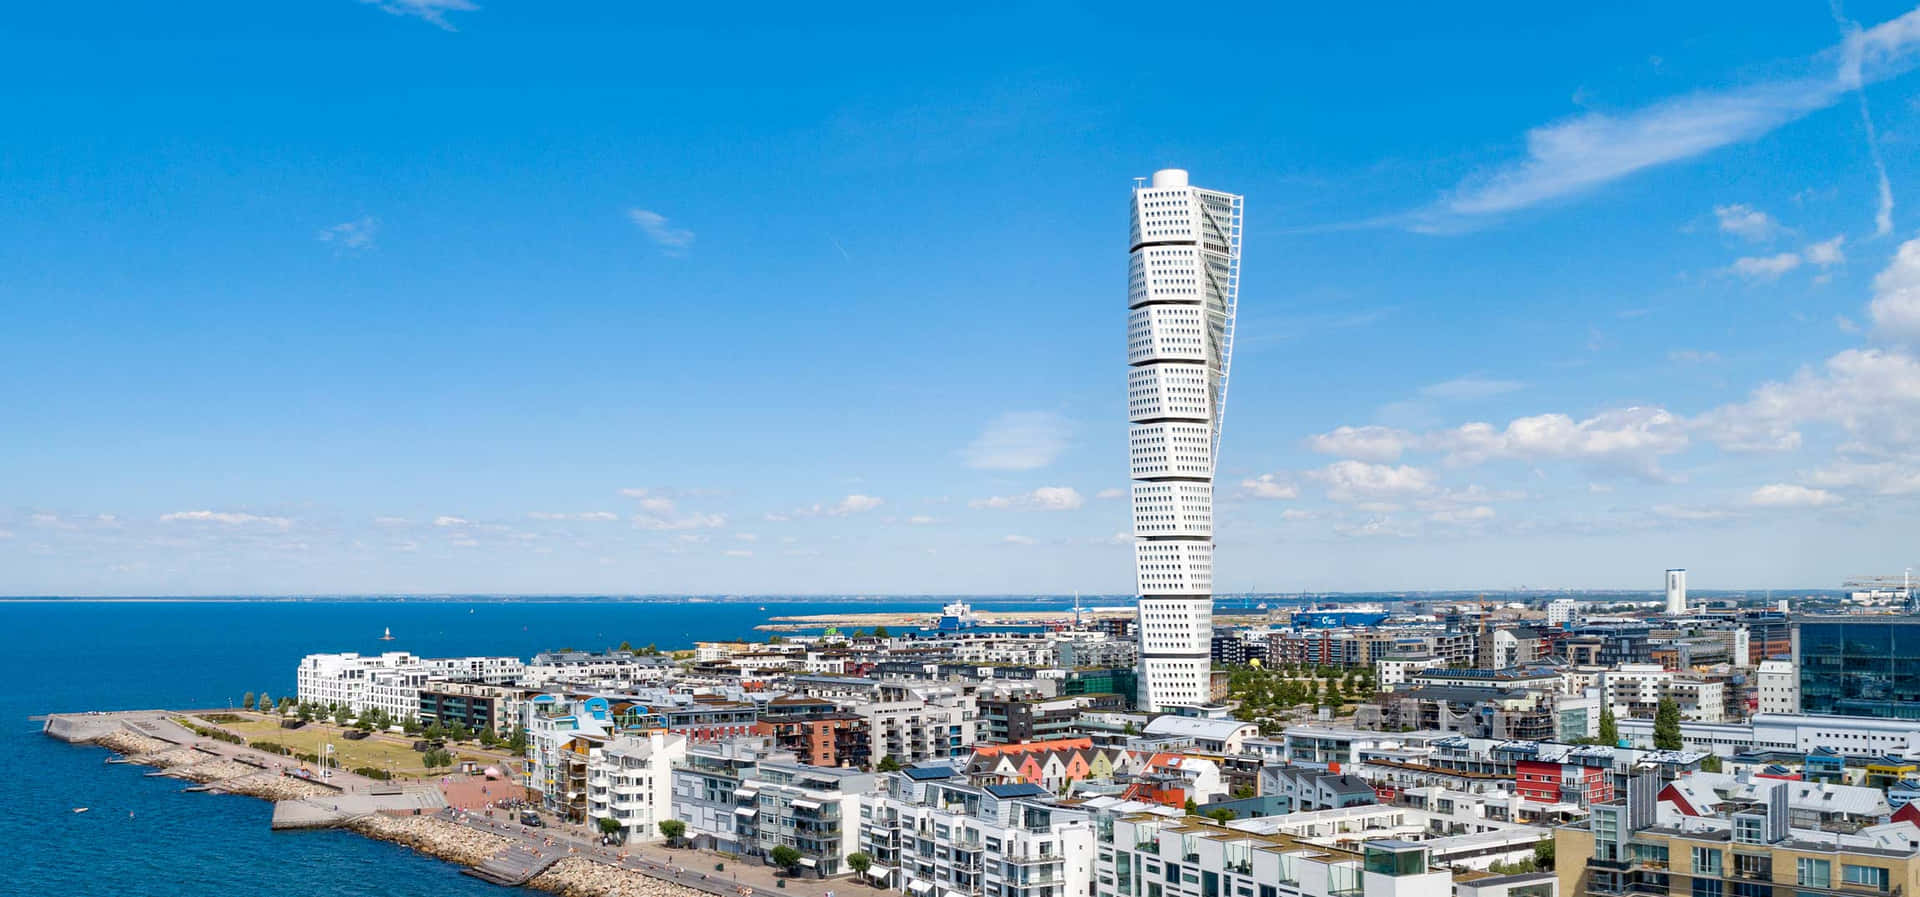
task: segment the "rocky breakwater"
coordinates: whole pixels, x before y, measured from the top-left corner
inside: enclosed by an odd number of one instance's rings
[[[275,773],[250,770],[252,774],[244,777],[212,783],[212,787],[222,792],[255,797],[271,801],[287,801],[333,794],[333,790],[309,781]]]
[[[566,857],[527,882],[527,886],[565,897],[708,897],[705,892],[641,873],[604,864],[580,857]]]
[[[92,743],[99,745],[122,755],[135,762],[144,762],[141,758],[150,755],[159,755],[179,747],[164,740],[122,729],[118,729],[92,739]]]
[[[363,835],[404,845],[426,855],[470,866],[477,866],[493,855],[507,848],[512,842],[500,836],[475,830],[434,816],[397,816],[369,815],[356,818],[346,823],[347,828]]]

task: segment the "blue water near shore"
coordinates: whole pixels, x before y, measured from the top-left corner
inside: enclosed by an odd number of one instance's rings
[[[0,841],[14,868],[0,870],[0,893],[135,897],[189,894],[288,897],[503,895],[503,890],[459,874],[457,868],[392,845],[338,832],[270,833],[270,803],[251,798],[183,792],[184,781],[146,777],[147,767],[102,764],[108,752],[47,739],[28,717],[53,711],[228,706],[245,691],[292,694],[294,666],[304,653],[403,650],[424,656],[495,654],[528,657],[541,650],[655,644],[662,648],[689,647],[695,640],[765,637],[752,629],[770,616],[858,611],[938,612],[942,600],[928,598],[849,602],[759,600],[686,603],[598,600],[107,602],[0,602],[0,632],[13,633],[0,661],[0,760],[12,795],[0,808]],[[1071,599],[1019,599],[1007,607],[1071,607]],[[378,640],[389,626],[396,640]]]

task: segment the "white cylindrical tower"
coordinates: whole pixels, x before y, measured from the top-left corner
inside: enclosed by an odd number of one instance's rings
[[[1155,171],[1148,185],[1133,188],[1129,270],[1128,383],[1129,435],[1138,598],[1139,706],[1148,712],[1209,701],[1212,592],[1212,485],[1231,354],[1241,246],[1242,196],[1191,187],[1185,169]]]
[[[1681,615],[1687,613],[1687,595],[1686,570],[1682,568],[1666,570],[1666,613],[1670,615]]]

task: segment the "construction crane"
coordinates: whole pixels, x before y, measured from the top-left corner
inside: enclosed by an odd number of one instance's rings
[[[1842,588],[1850,590],[1882,594],[1904,600],[1908,613],[1920,613],[1920,602],[1914,592],[1912,568],[1908,568],[1899,576],[1868,575],[1848,577],[1842,584]]]

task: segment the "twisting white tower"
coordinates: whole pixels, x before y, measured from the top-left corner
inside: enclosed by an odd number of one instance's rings
[[[1206,703],[1209,695],[1212,597],[1212,486],[1232,348],[1241,246],[1242,196],[1190,187],[1186,170],[1168,169],[1155,172],[1149,185],[1136,185],[1132,199],[1129,275],[1128,378],[1129,432],[1138,601],[1139,706],[1148,712]]]

